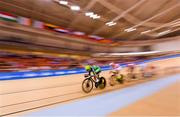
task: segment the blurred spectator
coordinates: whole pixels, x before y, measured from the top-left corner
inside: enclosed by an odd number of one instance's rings
[[[91,59],[89,58],[85,59],[81,59],[81,57],[77,58],[78,59],[72,58],[70,55],[69,57],[67,56],[57,57],[46,55],[25,54],[19,54],[17,53],[0,51],[0,72],[4,72],[21,71],[30,71],[49,70],[55,70],[70,69],[79,68],[83,68],[84,65],[91,64],[100,66],[104,66],[109,64],[112,60],[111,58],[108,60],[96,60],[95,58]],[[114,60],[113,61],[113,62],[120,63],[133,63],[133,62],[138,60],[139,59],[130,57],[132,58],[127,57],[129,58],[122,58]]]

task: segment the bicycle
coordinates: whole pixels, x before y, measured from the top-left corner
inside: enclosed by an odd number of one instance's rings
[[[109,77],[109,84],[110,86],[114,86],[116,83],[123,84],[124,82],[124,75],[123,74],[119,74],[115,72],[110,71],[110,73],[114,73]]]
[[[100,82],[96,82],[93,78],[94,76],[94,78],[97,76],[93,75],[85,74],[84,76],[85,78],[82,83],[82,90],[86,93],[92,92],[90,91],[93,89],[94,85],[92,84],[95,84],[95,87],[100,89],[104,89],[106,86],[106,79],[103,77],[98,77],[99,81]]]

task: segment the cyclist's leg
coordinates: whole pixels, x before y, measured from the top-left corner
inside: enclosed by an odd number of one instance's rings
[[[100,78],[99,74],[100,76],[101,71],[97,71],[96,74],[97,78],[96,79],[97,83],[99,80],[99,76]]]

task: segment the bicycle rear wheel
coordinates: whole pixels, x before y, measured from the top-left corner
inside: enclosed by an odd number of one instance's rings
[[[121,73],[116,79],[117,82],[123,84],[124,82],[124,77]]]
[[[104,89],[106,86],[106,79],[104,77],[100,77],[100,79],[99,86],[98,86],[100,89]]]
[[[93,88],[93,81],[90,79],[84,79],[83,83],[82,84],[82,90],[86,93],[92,92],[91,91]]]

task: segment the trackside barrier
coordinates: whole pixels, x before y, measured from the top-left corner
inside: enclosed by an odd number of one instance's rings
[[[45,78],[51,76],[61,76],[65,75],[76,74],[85,73],[86,71],[82,68],[75,68],[77,69],[65,70],[46,70],[36,71],[20,72],[0,72],[0,80],[15,80],[19,79],[36,78]],[[137,64],[141,64],[154,61],[165,59],[171,58],[180,57],[180,54],[175,54],[177,55],[172,55],[160,57],[147,60],[136,62],[134,63]],[[101,67],[103,71],[108,70],[110,70],[110,66],[105,66]],[[121,64],[122,67],[124,67],[128,64]]]

